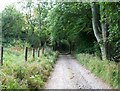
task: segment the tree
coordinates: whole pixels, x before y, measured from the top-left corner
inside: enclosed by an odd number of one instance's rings
[[[50,30],[51,38],[50,38],[53,45],[56,45],[56,43],[59,47],[59,43],[62,47],[62,44],[67,46],[70,47],[70,50],[73,49],[73,45],[75,47],[81,47],[79,51],[82,50],[81,52],[85,51],[88,52],[91,46],[92,44],[93,46],[93,41],[95,40],[92,32],[91,17],[91,13],[90,11],[91,9],[89,4],[79,3],[58,3],[60,4],[56,4],[51,10],[51,13],[50,11],[47,18],[48,22],[48,29]],[[84,50],[82,47],[84,45]],[[87,40],[87,39],[91,39],[92,40]],[[67,41],[68,42],[63,42],[63,41]],[[89,37],[93,36],[92,37],[92,38]],[[84,43],[83,42],[84,39]],[[86,45],[86,49],[85,47]]]
[[[3,39],[3,43],[10,42],[8,43],[13,42],[14,39],[19,40],[21,36],[22,31],[22,27],[24,22],[22,13],[20,13],[20,12],[16,10],[14,6],[8,6],[3,10],[2,15],[2,29]]]
[[[118,54],[120,52],[117,52],[117,55],[116,54],[116,52],[113,50],[110,49],[116,49],[117,47],[117,51],[119,50],[118,47],[119,46],[115,46],[119,39],[120,33],[118,27],[118,22],[120,19],[118,16],[119,16],[118,13],[119,7],[119,3],[101,2],[103,3],[91,3],[92,17],[92,21],[94,34],[100,47],[102,55],[102,59],[105,60],[113,56],[114,54],[114,56],[116,55],[117,57],[118,58],[118,56],[117,56]]]
[[[104,7],[104,11],[105,13],[104,14],[106,17],[107,24],[108,34],[107,33],[108,37],[107,35],[108,39],[107,37],[109,45],[108,46],[109,59],[112,60],[117,61],[115,62],[119,62],[120,60],[120,54],[119,56],[120,52],[120,39],[119,41],[120,37],[120,33],[119,22],[120,21],[119,12],[120,2],[113,2],[115,3],[111,2],[113,3],[109,2],[104,2],[106,3],[99,3]]]
[[[99,17],[100,13],[99,6],[95,3],[91,3],[92,15],[92,21],[94,34],[96,38],[98,43],[99,43],[102,55],[102,59],[105,60],[107,59],[107,51],[106,47],[107,49],[106,44],[107,43],[106,40],[107,40],[106,35],[106,30],[107,32],[106,27],[106,22],[107,21],[103,20],[100,22],[98,21],[100,21]],[[100,33],[100,30],[102,30],[102,33]],[[105,18],[104,15],[103,18]],[[102,8],[101,6],[100,8]],[[101,24],[101,28],[100,26]]]

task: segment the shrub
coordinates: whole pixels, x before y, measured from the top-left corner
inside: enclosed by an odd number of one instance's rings
[[[41,89],[43,87],[44,83],[44,82],[41,76],[39,75],[35,75],[27,78],[28,87],[31,89]]]

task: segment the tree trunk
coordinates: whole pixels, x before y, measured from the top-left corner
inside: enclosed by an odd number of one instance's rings
[[[101,23],[102,35],[99,31],[100,29],[98,15],[99,17],[100,12],[99,11],[98,5],[97,7],[96,3],[91,3],[92,17],[92,22],[94,34],[96,38],[98,43],[99,43],[101,51],[103,61],[104,60],[108,59],[107,58],[106,45],[106,23],[104,22]]]
[[[98,12],[99,11],[97,5],[94,3],[91,4],[92,14],[92,22],[94,34],[99,44],[101,41],[101,34],[99,32],[99,28],[100,30],[99,25]]]
[[[107,42],[106,29],[106,23],[104,22],[101,23],[102,31],[102,43],[101,47],[102,59],[105,60],[107,59],[107,44],[106,40]]]
[[[103,60],[106,60],[107,58],[106,48],[106,44],[104,44],[100,45],[100,46],[102,57]]]

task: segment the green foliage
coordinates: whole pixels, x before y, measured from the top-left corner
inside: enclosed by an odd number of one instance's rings
[[[86,40],[86,39],[91,37],[92,35],[93,36],[92,30],[91,17],[90,5],[89,4],[79,3],[58,3],[60,4],[56,4],[51,10],[51,12],[49,12],[47,17],[48,25],[48,29],[50,32],[50,40],[53,46],[54,44],[55,46],[55,42],[57,42],[57,45],[62,47],[62,44],[64,48],[63,48],[65,51],[65,46],[63,45],[67,45],[67,49],[71,44],[73,44],[77,46],[76,49],[79,46],[82,52],[84,51],[86,52],[87,47],[84,47],[86,48],[81,47],[81,42],[84,46],[84,43],[86,43],[86,46],[89,46],[89,44],[93,44],[92,42],[96,40],[94,39],[96,38],[92,37],[91,40]],[[66,43],[64,42],[64,43],[61,41],[67,41]],[[89,48],[88,49],[89,51]]]
[[[10,47],[8,48],[4,48],[4,53],[3,58],[5,62],[16,61],[16,60],[20,61],[22,58],[23,60],[24,54],[23,55],[24,50],[23,49],[16,47]],[[11,52],[11,50],[12,50],[12,51]]]
[[[43,88],[44,84],[47,80],[49,75],[50,75],[50,71],[51,71],[56,60],[58,54],[56,52],[52,52],[52,50],[48,49],[47,48],[48,52],[46,50],[46,54],[44,54],[37,58],[36,56],[35,61],[32,61],[32,59],[28,60],[28,62],[25,62],[23,59],[24,57],[20,51],[20,54],[20,55],[17,56],[16,53],[18,53],[19,54],[19,51],[17,52],[15,52],[15,48],[14,50],[6,49],[6,54],[4,54],[5,58],[3,59],[5,59],[4,64],[1,68],[0,66],[1,71],[0,69],[0,79],[2,83],[2,88],[5,89],[39,89]],[[10,52],[11,55],[9,56],[15,56],[12,58],[16,58],[13,60],[11,59],[10,61],[8,58]],[[18,57],[21,56],[21,60],[19,62]]]
[[[14,89],[12,88],[17,89],[18,89],[19,85],[19,84],[14,77],[10,76],[8,76],[4,78],[2,82],[3,86],[2,84],[3,89]]]
[[[92,21],[92,15],[90,3],[82,3],[74,2],[68,3],[64,2],[58,3],[46,3],[48,2],[40,3],[39,0],[37,5],[34,1],[28,0],[23,0],[19,4],[23,11],[19,11],[13,6],[8,6],[3,10],[2,14],[2,18],[3,42],[4,45],[18,45],[22,47],[28,46],[37,48],[41,47],[45,47],[45,45],[54,47],[61,50],[66,49],[65,51],[69,50],[70,46],[74,47],[70,49],[74,50],[74,49],[79,52],[96,53],[100,56],[99,52],[99,48],[97,51],[94,47],[99,43],[94,44],[96,41],[95,36],[93,32]],[[98,17],[100,21],[98,21],[100,26],[101,26],[100,23],[104,21],[105,23],[106,21],[107,29],[107,38],[108,48],[107,50],[112,60],[119,61],[119,50],[119,45],[120,34],[119,30],[118,22],[120,19],[118,13],[119,9],[119,5],[120,3],[114,2],[100,2],[98,3],[99,9]],[[101,33],[102,32],[100,27],[99,32]]]
[[[22,18],[23,16],[21,12],[20,14],[20,12],[16,10],[14,6],[8,6],[3,10],[2,15],[2,29],[3,39],[3,43],[9,43],[15,39],[18,40],[16,39],[20,39],[22,28],[24,22]]]
[[[119,51],[120,53],[119,48],[119,44],[120,34],[119,29],[120,31],[119,26],[119,24],[118,24],[120,20],[119,16],[118,12],[119,14],[119,7],[120,3],[118,2],[110,3],[112,2],[101,2],[103,3],[99,3],[101,7],[100,9],[101,15],[101,22],[104,21],[106,22],[107,26],[107,36],[108,50],[107,50],[111,60],[113,60],[117,62],[120,61],[119,56]]]
[[[41,89],[42,88],[44,83],[40,75],[34,75],[36,76],[32,76],[27,79],[28,81],[28,87],[31,89]]]
[[[47,31],[46,26],[45,18],[50,7],[46,4],[48,3],[42,3],[38,5],[37,5],[34,3],[28,0],[29,1],[23,0],[25,1],[21,1],[20,4],[22,6],[20,6],[23,10],[24,11],[28,11],[26,12],[22,12],[17,10],[14,6],[10,5],[5,8],[2,13],[2,30],[3,40],[3,44],[6,46],[11,45],[13,46],[17,44],[20,46],[27,46],[24,43],[30,44],[28,45],[36,48],[39,47],[40,47],[42,41],[43,43],[49,40],[48,36],[49,32]],[[18,43],[18,39],[20,43],[19,45]]]
[[[83,65],[93,73],[97,76],[101,78],[106,82],[112,86],[113,88],[118,89],[119,84],[118,81],[118,76],[119,76],[118,72],[119,68],[118,70],[118,66],[115,62],[107,61],[109,60],[103,61],[101,60],[97,57],[87,54],[74,54],[74,55],[81,64]]]

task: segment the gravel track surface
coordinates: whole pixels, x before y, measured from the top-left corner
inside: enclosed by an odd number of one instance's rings
[[[88,70],[86,70],[86,68],[79,64],[72,56],[68,55],[60,55],[57,62],[56,63],[55,67],[52,73],[51,74],[51,75],[45,85],[45,89],[113,89],[110,87],[106,84],[100,79],[94,75]]]

